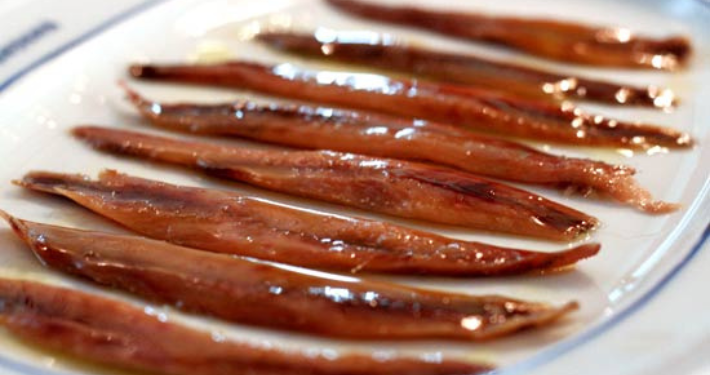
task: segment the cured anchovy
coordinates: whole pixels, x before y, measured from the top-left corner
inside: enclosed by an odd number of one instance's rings
[[[675,96],[671,90],[659,88],[655,86],[639,87],[586,78],[574,75],[565,75],[519,65],[495,61],[477,56],[448,53],[434,50],[412,47],[396,43],[379,34],[352,32],[330,32],[320,29],[312,35],[281,32],[269,32],[258,34],[256,38],[272,47],[302,55],[313,56],[353,64],[357,64],[413,74],[427,78],[458,84],[479,86],[496,91],[502,91],[525,97],[556,100],[569,98],[586,100],[619,105],[637,105],[666,109],[675,106]]]
[[[636,68],[673,70],[685,64],[691,52],[691,47],[687,38],[678,36],[659,39],[638,36],[624,28],[597,27],[567,22],[529,18],[497,17],[473,13],[455,12],[443,12],[405,6],[385,6],[373,3],[349,0],[325,0],[330,4],[341,10],[365,18],[418,28],[462,39],[480,41],[504,46],[542,57],[573,63],[612,67]]]
[[[27,342],[93,362],[128,370],[170,375],[276,375],[285,374],[308,375],[393,375],[407,374],[428,375],[465,375],[491,372],[488,366],[443,359],[434,361],[411,358],[378,358],[376,354],[368,355],[343,353],[335,357],[314,351],[310,354],[284,351],[248,343],[229,340],[218,332],[208,333],[164,320],[128,303],[73,290],[27,281],[0,279],[0,325]]]
[[[210,143],[185,141],[133,132],[99,127],[80,127],[74,129],[74,134],[94,147],[105,151],[195,168],[215,176],[297,196],[335,203],[390,215],[427,221],[557,240],[570,240],[592,230],[598,222],[595,218],[532,193],[469,174],[446,168],[397,160],[328,151],[281,151],[222,146]]]
[[[469,340],[489,339],[512,333],[525,328],[548,324],[578,307],[574,302],[558,307],[495,296],[474,296],[446,293],[350,278],[340,279],[305,274],[254,261],[203,252],[140,237],[85,231],[35,223],[10,217],[9,221],[17,234],[27,243],[41,262],[46,266],[140,295],[158,303],[166,303],[189,312],[205,314],[236,322],[319,335],[353,339],[426,339],[435,338]]]
[[[418,120],[413,121],[360,112],[351,112],[328,108],[302,106],[261,105],[248,101],[213,105],[187,104],[165,104],[147,100],[126,87],[129,98],[143,116],[156,125],[167,129],[198,134],[236,136],[267,142],[310,149],[325,149],[369,155],[433,162],[476,174],[525,183],[548,185],[580,191],[585,194],[596,193],[633,206],[650,213],[666,213],[678,209],[677,205],[654,200],[650,193],[639,186],[632,177],[635,172],[632,168],[584,159],[556,156],[516,143],[478,135],[449,126]]]
[[[16,183],[26,188],[64,196],[89,209],[143,235],[185,246],[214,252],[238,255],[323,270],[353,272],[372,272],[461,276],[485,276],[519,274],[533,271],[537,272],[574,265],[577,261],[597,254],[600,245],[592,243],[553,253],[546,253],[498,247],[481,243],[451,239],[378,221],[334,216],[292,209],[225,191],[178,186],[106,171],[95,182],[83,176],[40,172],[32,172]]]
[[[370,110],[410,118],[420,118],[513,137],[519,137],[566,144],[644,149],[656,146],[676,148],[690,147],[693,142],[689,135],[670,128],[624,122],[588,114],[568,103],[556,104],[545,101],[534,101],[465,86],[391,78],[383,75],[302,70],[288,63],[272,66],[246,62],[231,62],[213,65],[133,65],[129,71],[136,78],[230,87],[283,97],[357,109]]]

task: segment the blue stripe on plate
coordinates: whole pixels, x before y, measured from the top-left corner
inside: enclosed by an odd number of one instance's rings
[[[123,12],[118,14],[76,38],[41,57],[37,60],[12,75],[0,85],[0,93],[4,91],[30,72],[59,56],[114,26],[167,0],[148,0],[137,5]]]

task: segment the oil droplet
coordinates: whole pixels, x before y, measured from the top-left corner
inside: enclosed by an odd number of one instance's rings
[[[479,316],[469,316],[462,319],[460,325],[461,323],[462,328],[472,331],[476,330],[480,328],[483,322],[482,323],[482,318]]]
[[[622,104],[627,102],[628,98],[631,93],[629,89],[627,88],[622,88],[617,91],[615,95],[615,99],[620,103]]]
[[[283,290],[284,289],[280,286],[270,286],[269,289],[269,293],[276,295],[278,295],[282,294]]]
[[[596,40],[600,42],[613,43],[626,43],[631,40],[632,34],[630,30],[625,28],[609,28],[598,31],[596,35]]]
[[[323,44],[320,49],[321,49],[321,52],[325,55],[330,55],[333,53],[334,49],[334,45],[332,44]]]

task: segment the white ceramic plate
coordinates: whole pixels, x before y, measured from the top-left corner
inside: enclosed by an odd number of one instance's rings
[[[696,0],[613,1],[597,0],[499,1],[475,0],[445,4],[432,0],[415,1],[424,5],[556,17],[601,24],[622,25],[651,36],[679,33],[691,36],[696,51],[689,69],[676,74],[578,68],[545,62],[500,49],[471,45],[411,30],[375,24],[343,15],[315,0],[275,0],[256,2],[245,0],[198,0],[95,2],[76,0],[58,2],[0,0],[0,18],[3,38],[0,47],[0,166],[0,207],[22,218],[79,227],[122,231],[119,227],[60,199],[29,193],[12,186],[9,181],[35,169],[95,174],[105,168],[188,185],[220,187],[216,183],[184,171],[96,153],[71,138],[66,131],[73,125],[91,123],[139,130],[142,122],[124,101],[115,82],[126,77],[126,64],[138,61],[166,62],[241,58],[269,62],[289,61],[307,67],[334,68],[276,53],[248,40],[255,33],[266,28],[314,29],[321,26],[341,30],[365,29],[390,33],[414,42],[465,52],[473,52],[610,79],[671,87],[681,98],[682,104],[674,113],[585,105],[589,110],[619,118],[664,124],[693,134],[700,146],[688,151],[631,155],[625,151],[604,151],[536,145],[550,150],[632,165],[640,171],[638,179],[660,199],[683,203],[683,210],[668,216],[648,216],[625,207],[561,195],[556,191],[537,189],[540,193],[599,217],[605,225],[589,239],[604,243],[600,256],[580,264],[577,271],[548,276],[480,280],[405,278],[390,278],[397,282],[474,294],[493,293],[557,303],[573,299],[581,301],[582,309],[557,326],[487,343],[472,344],[431,341],[404,343],[349,343],[226,324],[217,321],[186,316],[161,306],[156,308],[170,318],[239,339],[263,341],[292,350],[372,350],[432,357],[447,356],[497,363],[509,373],[554,374],[706,374],[710,347],[710,303],[705,286],[710,280],[704,269],[709,269],[708,220],[710,216],[710,156],[708,122],[710,118],[710,6]],[[0,331],[0,373],[32,374],[59,373],[111,373],[107,369],[91,367],[24,346]],[[0,229],[0,276],[37,279],[107,294],[143,305],[140,300],[87,285],[41,268],[8,229]],[[153,99],[213,102],[256,96],[233,91],[128,82]],[[445,235],[552,251],[560,246],[476,232],[434,228]],[[244,187],[242,191],[298,207],[363,216],[377,216]],[[423,224],[399,220],[401,224],[424,228]]]

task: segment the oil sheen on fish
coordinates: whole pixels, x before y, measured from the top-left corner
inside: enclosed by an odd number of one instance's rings
[[[488,366],[445,359],[429,360],[401,357],[383,358],[375,352],[369,355],[317,350],[289,352],[245,341],[231,340],[218,331],[210,332],[198,330],[166,320],[132,304],[87,293],[40,283],[2,278],[0,282],[0,325],[26,342],[69,355],[80,359],[121,369],[167,375],[279,375],[284,374],[307,375],[464,375],[486,373],[492,369]]]
[[[573,265],[579,260],[595,255],[600,245],[592,243],[557,252],[548,253],[505,248],[480,243],[457,240],[378,221],[329,215],[292,209],[225,191],[179,186],[106,171],[96,181],[80,175],[39,172],[30,173],[16,183],[27,188],[63,196],[130,229],[149,237],[193,248],[260,259],[316,269],[346,272],[369,272],[463,276],[486,276],[518,274],[535,271],[539,272]]]
[[[286,269],[256,261],[199,251],[145,238],[58,227],[7,217],[13,229],[29,246],[41,262],[48,267],[89,279],[101,284],[129,291],[158,303],[168,304],[189,312],[213,316],[230,321],[325,336],[353,339],[441,339],[478,340],[495,338],[526,328],[547,324],[577,308],[574,302],[558,307],[497,296],[475,296],[438,292],[352,278],[317,276]]]
[[[548,19],[519,18],[450,11],[438,11],[408,6],[390,6],[380,5],[372,1],[334,0],[325,0],[330,4],[341,10],[364,18],[417,28],[467,40],[478,41],[500,45],[542,57],[571,63],[586,64],[607,67],[616,67],[673,70],[685,65],[691,53],[691,45],[687,38],[679,36],[655,39],[636,35],[628,29],[619,27],[598,27]]]
[[[327,149],[336,151],[436,163],[476,174],[518,182],[546,185],[610,198],[650,213],[665,213],[675,211],[677,205],[654,200],[650,193],[639,186],[633,178],[634,168],[584,159],[552,155],[518,143],[478,135],[453,127],[421,120],[408,120],[362,112],[352,112],[329,108],[300,105],[262,105],[248,101],[210,105],[189,103],[175,104],[158,103],[145,99],[126,87],[128,97],[142,115],[157,126],[171,130],[206,135],[236,136],[266,142],[308,149]]]
[[[93,127],[79,127],[74,129],[74,134],[97,149],[194,168],[221,178],[238,181],[284,193],[396,216],[427,221],[557,240],[570,240],[590,231],[598,224],[595,218],[532,193],[466,173],[447,168],[398,160],[329,151],[283,151],[224,146],[210,143],[186,141],[109,128]]]
[[[559,104],[543,100],[531,100],[467,86],[393,78],[377,74],[303,70],[291,64],[281,64],[272,66],[247,62],[236,61],[214,65],[133,65],[129,71],[136,78],[237,88],[275,96],[349,108],[374,111],[409,118],[425,119],[463,127],[469,130],[482,131],[510,137],[534,139],[546,142],[593,146],[645,149],[652,147],[683,148],[690,147],[693,142],[689,135],[671,128],[626,122],[587,113],[567,102]]]
[[[451,53],[404,45],[385,35],[365,31],[339,32],[321,28],[312,34],[304,34],[284,32],[268,32],[257,34],[256,39],[272,47],[296,54],[337,61],[361,66],[383,68],[399,73],[404,72],[425,78],[458,84],[478,86],[497,91],[501,91],[520,96],[541,99],[578,99],[618,105],[635,105],[666,109],[675,106],[675,96],[671,90],[654,86],[640,87],[586,78],[577,75],[561,74],[539,69],[487,59],[479,56]]]

